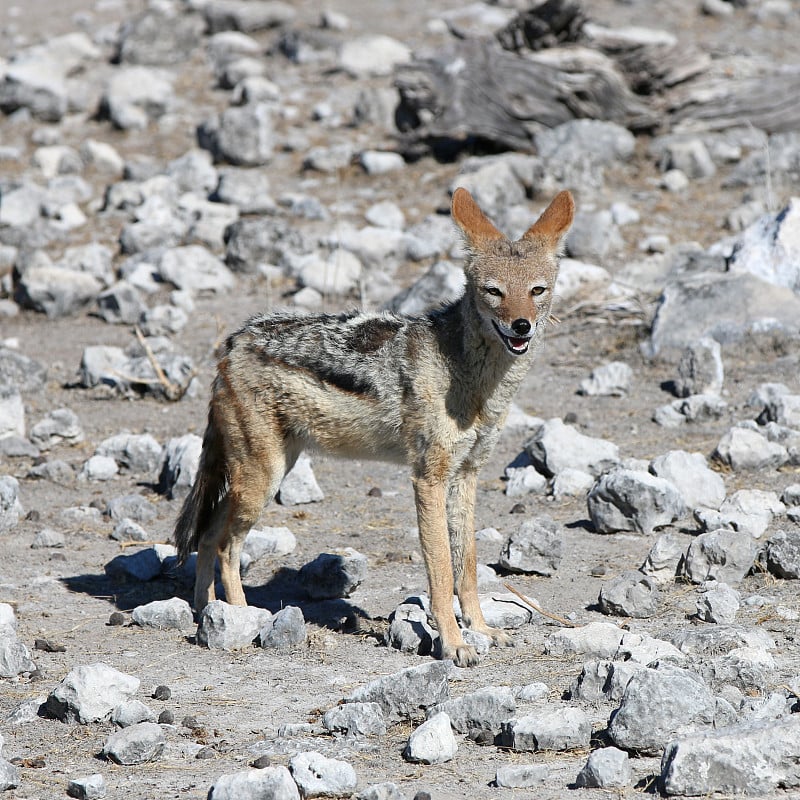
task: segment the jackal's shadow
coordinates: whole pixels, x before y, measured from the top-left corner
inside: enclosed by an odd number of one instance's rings
[[[266,609],[274,613],[290,605],[299,607],[306,621],[335,631],[359,633],[364,631],[371,617],[364,609],[344,598],[312,599],[298,580],[298,570],[282,566],[266,582],[256,585],[244,585],[248,605]],[[128,576],[102,573],[65,576],[59,580],[70,591],[105,600],[116,610],[127,612],[138,606],[154,601],[180,597],[191,603],[193,591],[193,576],[184,569],[175,568],[148,580],[143,580]],[[217,579],[216,595],[224,600],[224,590]]]

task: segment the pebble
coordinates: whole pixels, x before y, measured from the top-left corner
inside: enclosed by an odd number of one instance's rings
[[[289,769],[294,780],[304,798],[326,797],[346,795],[353,792],[357,785],[357,777],[354,769],[348,762],[330,758],[315,752],[303,752],[293,756],[289,761]]]
[[[254,769],[221,775],[215,781],[208,794],[209,800],[257,800],[261,798],[270,798],[274,800],[300,800],[300,792],[288,769],[282,765],[260,769]]]
[[[310,458],[303,455],[297,461],[292,469],[287,473],[282,482],[277,499],[283,505],[290,506],[318,502],[324,499],[324,495],[317,482],[313,472]]]
[[[99,800],[106,796],[106,783],[104,777],[98,772],[88,776],[69,780],[67,787],[67,792],[68,796],[82,800]]]
[[[373,702],[378,703],[387,717],[393,719],[410,717],[424,709],[448,699],[449,695],[448,678],[450,667],[446,662],[436,661],[410,667],[389,675],[378,678],[352,692],[347,702]]]
[[[649,618],[655,616],[659,608],[660,600],[660,594],[655,580],[637,570],[628,570],[619,576],[604,583],[600,591],[598,602],[601,611],[608,615],[641,618]]]
[[[505,788],[530,788],[544,785],[550,776],[550,767],[546,764],[514,764],[497,767],[494,784],[498,787]]]
[[[561,419],[554,418],[546,421],[525,445],[525,450],[538,470],[549,477],[555,475],[567,468],[577,469],[597,476],[619,463],[619,448],[613,442],[587,436],[579,432],[574,426],[565,424]]]
[[[621,788],[630,786],[632,782],[632,770],[630,765],[628,753],[615,747],[604,747],[593,751],[584,766],[578,774],[575,783],[579,788]]]
[[[48,695],[45,705],[48,714],[65,722],[93,723],[109,719],[117,706],[132,699],[139,688],[140,682],[138,678],[121,672],[106,664],[99,662],[73,668],[61,682]]]
[[[700,534],[690,543],[682,567],[682,573],[693,583],[702,583],[708,580],[714,580],[730,584],[739,583],[753,566],[756,555],[756,547],[749,532],[722,528]]]
[[[403,757],[408,761],[430,765],[446,763],[455,757],[458,747],[456,740],[451,728],[450,719],[447,713],[441,711],[435,713],[417,728],[412,733],[403,752]]]
[[[560,528],[554,520],[547,516],[542,516],[524,522],[508,539],[501,550],[498,562],[503,569],[519,573],[530,573],[549,576],[556,572],[563,554],[563,537]]]
[[[142,627],[164,630],[170,629],[187,630],[194,627],[194,617],[190,605],[183,598],[174,597],[169,599],[151,602],[134,608],[131,615],[132,621]]]
[[[339,553],[322,553],[313,560],[302,566],[297,577],[299,583],[313,600],[341,598],[350,596],[366,577],[367,569],[367,558],[352,548],[346,548]]]
[[[582,381],[579,388],[579,394],[590,396],[623,396],[629,391],[633,375],[633,369],[625,362],[616,361],[605,364],[592,370],[590,376]]]
[[[599,477],[587,496],[588,511],[595,529],[601,533],[610,533],[618,531],[632,531],[646,535],[679,519],[686,513],[686,507],[679,491],[670,481],[636,470],[618,468]]]
[[[211,649],[234,650],[251,646],[263,626],[272,616],[268,610],[247,606],[233,606],[221,600],[213,600],[200,612],[197,630],[197,643]]]
[[[307,635],[304,616],[300,608],[293,606],[285,606],[268,619],[261,628],[258,635],[262,649],[286,649],[301,644],[306,641]]]
[[[591,731],[591,724],[583,709],[572,707],[548,707],[535,713],[520,717],[502,725],[501,737],[505,746],[515,751],[560,751],[578,749],[588,747]]]
[[[370,736],[382,736],[386,734],[387,728],[383,712],[379,703],[369,702],[351,702],[339,705],[325,712],[322,719],[322,724],[324,728],[332,733],[354,738],[360,738]]]

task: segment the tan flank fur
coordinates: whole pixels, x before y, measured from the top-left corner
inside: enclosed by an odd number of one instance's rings
[[[476,649],[465,643],[453,610],[452,595],[458,595],[464,626],[488,635],[496,646],[510,644],[508,633],[487,626],[478,601],[474,517],[477,475],[495,445],[514,394],[528,370],[550,314],[561,243],[573,220],[574,204],[569,191],[561,192],[519,241],[510,241],[496,229],[464,188],[456,189],[452,199],[452,217],[463,232],[467,249],[465,294],[457,301],[417,318],[384,313],[300,314],[282,313],[254,316],[226,340],[214,382],[198,474],[177,521],[174,537],[182,559],[198,549],[194,605],[198,613],[215,595],[215,560],[219,559],[222,585],[229,604],[247,605],[239,572],[239,556],[245,537],[303,449],[315,449],[342,456],[397,461],[410,465],[420,538],[429,585],[432,613],[441,638],[439,655],[463,667],[477,663]]]

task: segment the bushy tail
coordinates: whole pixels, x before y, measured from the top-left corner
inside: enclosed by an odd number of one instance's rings
[[[175,525],[173,539],[178,551],[179,560],[182,564],[193,551],[197,549],[199,542],[209,527],[218,508],[227,495],[229,482],[228,468],[225,460],[223,440],[214,422],[212,408],[209,412],[208,424],[204,435],[201,458],[194,484],[185,499]]]

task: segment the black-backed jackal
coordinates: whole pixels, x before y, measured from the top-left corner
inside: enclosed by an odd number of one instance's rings
[[[215,562],[218,558],[227,603],[247,605],[239,572],[240,550],[247,534],[303,449],[317,449],[337,455],[405,462],[411,469],[421,545],[428,578],[432,614],[440,635],[440,656],[463,666],[477,663],[476,649],[464,642],[453,609],[453,591],[458,596],[464,625],[489,636],[496,645],[510,644],[509,635],[486,624],[478,601],[474,517],[477,475],[496,443],[513,396],[529,368],[549,318],[561,243],[574,218],[574,200],[563,190],[521,238],[511,242],[496,229],[464,188],[453,194],[451,214],[463,233],[467,249],[465,293],[459,300],[420,317],[358,312],[335,315],[272,314],[255,316],[227,339],[214,382],[199,471],[177,521],[174,538],[183,560],[196,548],[198,552],[194,603],[197,613],[215,596]]]

